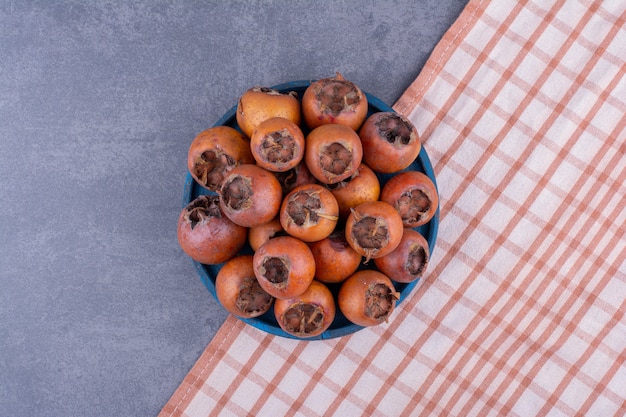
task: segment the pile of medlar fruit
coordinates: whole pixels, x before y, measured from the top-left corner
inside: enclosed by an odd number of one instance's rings
[[[195,182],[208,192],[190,202],[180,213],[177,230],[180,246],[189,257],[202,264],[223,264],[215,278],[215,289],[218,300],[230,313],[242,318],[258,317],[272,309],[279,325],[288,334],[302,338],[318,336],[330,327],[338,310],[351,322],[360,326],[372,326],[388,320],[399,298],[394,283],[409,283],[424,275],[429,259],[428,241],[413,228],[431,221],[438,207],[438,193],[432,180],[420,171],[406,170],[418,156],[422,146],[416,128],[408,119],[394,112],[377,111],[368,116],[368,99],[360,88],[338,73],[334,76],[311,82],[299,99],[297,92],[285,92],[263,87],[250,88],[240,96],[236,109],[237,128],[217,125],[198,134],[191,143],[188,154],[188,169]],[[379,179],[380,174],[389,178],[384,184]]]

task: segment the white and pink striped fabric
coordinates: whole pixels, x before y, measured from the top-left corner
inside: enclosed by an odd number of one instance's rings
[[[427,274],[386,325],[365,329],[350,336],[322,341],[297,341],[269,335],[230,317],[161,412],[161,416],[267,416],[626,416],[626,74],[626,2],[622,0],[527,0],[503,1],[471,0],[457,21],[444,36],[421,73],[393,107],[415,123],[435,169],[440,193],[441,216],[437,246]]]

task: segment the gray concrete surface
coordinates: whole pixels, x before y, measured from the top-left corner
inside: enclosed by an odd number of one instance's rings
[[[0,1],[0,416],[154,416],[160,411],[227,316],[202,285],[189,260],[178,247],[175,232],[186,171],[186,150],[194,135],[213,124],[248,87],[330,76],[337,71],[391,105],[416,76],[435,45],[465,6],[466,0],[364,1],[188,1]]]

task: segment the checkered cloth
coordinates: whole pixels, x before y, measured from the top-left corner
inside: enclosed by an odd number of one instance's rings
[[[346,337],[322,341],[298,341],[269,335],[230,317],[161,412],[163,416],[249,415],[312,416],[445,416],[626,416],[626,236],[626,2],[622,0],[494,1],[472,0],[433,52],[421,74],[393,107],[414,121],[435,169],[441,196],[441,221],[436,249],[427,274],[386,324],[366,329]]]

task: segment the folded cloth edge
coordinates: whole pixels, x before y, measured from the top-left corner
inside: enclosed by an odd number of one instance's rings
[[[485,8],[483,4],[486,0],[480,0],[476,1],[469,1],[457,19],[444,35],[434,48],[421,71],[415,79],[408,87],[392,107],[397,112],[407,117],[417,105],[422,95],[429,87],[438,73],[444,65],[451,52],[461,43],[464,37]]]
[[[160,412],[159,417],[164,416],[180,416],[188,406],[194,397],[195,391],[199,390],[205,380],[203,377],[215,358],[223,348],[233,341],[241,332],[247,324],[232,315],[229,315],[191,369],[185,377],[182,382]]]

